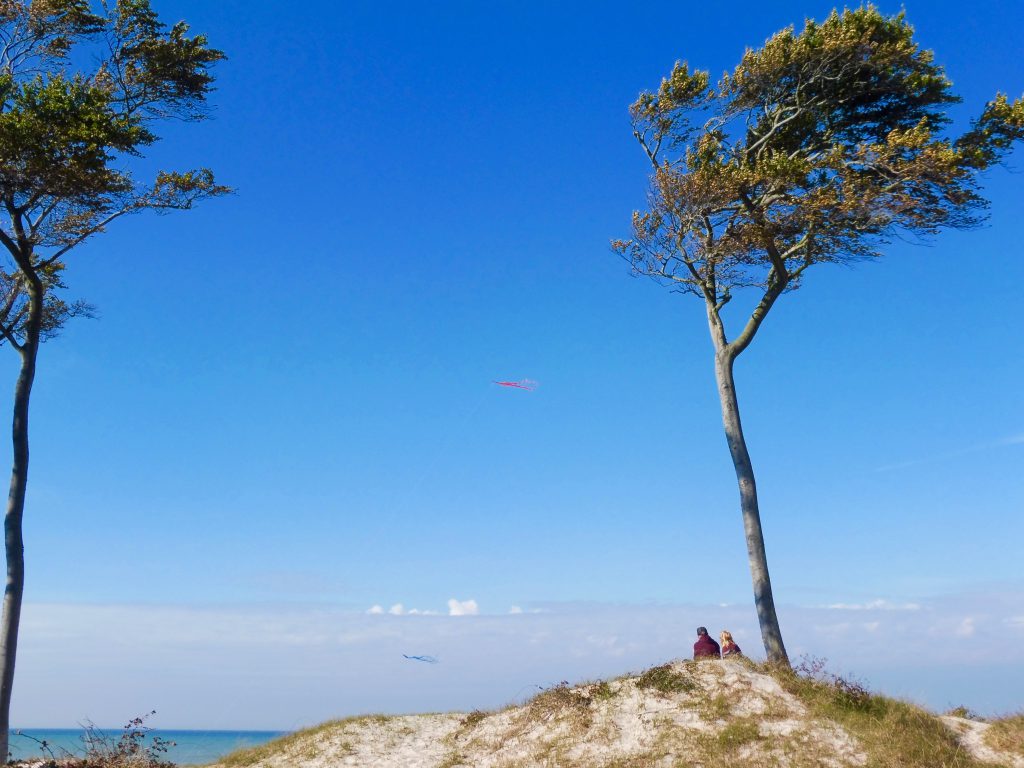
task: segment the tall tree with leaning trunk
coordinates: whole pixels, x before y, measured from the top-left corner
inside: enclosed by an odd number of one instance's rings
[[[1024,102],[997,95],[962,134],[950,137],[948,109],[960,100],[931,52],[918,47],[904,15],[884,16],[871,6],[833,13],[822,24],[808,20],[799,33],[790,27],[770,37],[760,49],[748,49],[735,69],[712,86],[708,73],[678,62],[656,91],[643,93],[631,107],[634,134],[653,167],[648,210],[633,213],[633,238],[612,242],[637,272],[704,301],[714,355],[714,367],[726,438],[736,474],[756,608],[768,660],[789,665],[772,592],[753,467],[744,437],[734,377],[735,360],[747,349],[780,296],[801,286],[809,267],[826,263],[847,264],[880,256],[886,244],[898,235],[929,236],[947,228],[967,228],[981,220],[986,203],[979,193],[978,173],[999,162],[1024,135]],[[755,293],[736,335],[730,336],[722,309],[744,288]]]
[[[159,21],[148,0],[91,3],[87,0],[0,0],[0,255],[0,337],[20,358],[12,421],[13,465],[4,527],[7,575],[0,626],[0,758],[9,755],[10,710],[25,574],[22,525],[29,471],[29,407],[41,343],[58,332],[69,318],[89,312],[86,305],[61,299],[64,265],[71,252],[122,216],[147,210],[161,212],[189,208],[199,200],[227,193],[208,170],[162,171],[148,184],[133,179],[127,162],[157,140],[154,125],[164,119],[199,120],[206,116],[204,107],[213,79],[210,69],[224,54],[208,46],[204,35],[189,36],[184,21],[168,27]]]

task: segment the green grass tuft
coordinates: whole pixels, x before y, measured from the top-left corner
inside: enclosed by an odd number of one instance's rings
[[[590,687],[589,694],[593,700],[602,701],[606,701],[615,697],[616,691],[611,687],[607,681],[601,681]]]
[[[636,686],[641,689],[654,690],[662,694],[681,693],[688,693],[697,689],[697,683],[688,675],[675,669],[669,664],[649,669],[639,676],[636,682]]]
[[[720,748],[730,752],[752,742],[760,740],[761,734],[756,722],[748,719],[732,721],[716,734],[716,740]]]

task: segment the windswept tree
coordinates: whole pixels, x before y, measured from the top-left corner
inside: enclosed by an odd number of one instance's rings
[[[201,120],[213,79],[211,68],[224,54],[209,47],[204,35],[189,36],[187,24],[162,25],[148,0],[123,0],[92,5],[89,0],[0,0],[0,245],[0,337],[21,359],[15,389],[12,431],[13,463],[5,526],[7,576],[0,630],[0,757],[7,758],[11,698],[24,582],[23,516],[29,467],[29,405],[41,342],[57,333],[69,318],[88,311],[88,306],[61,299],[62,276],[67,258],[78,247],[120,217],[145,210],[187,209],[201,199],[226,193],[208,169],[158,172],[152,182],[138,182],[128,169],[130,160],[156,141],[155,124],[166,119]]]
[[[963,134],[950,136],[948,108],[960,101],[931,52],[918,47],[903,14],[886,17],[870,6],[833,13],[821,24],[808,20],[799,34],[791,27],[772,36],[759,50],[748,49],[735,70],[712,85],[708,74],[678,62],[656,91],[642,93],[630,109],[635,135],[653,167],[648,211],[634,213],[632,239],[615,241],[612,246],[631,262],[634,271],[703,300],[714,351],[714,367],[727,442],[736,473],[756,606],[764,645],[770,662],[789,664],[774,605],[753,470],[743,433],[734,379],[734,361],[750,344],[779,297],[802,286],[808,268],[820,264],[847,264],[878,257],[894,236],[931,236],[945,228],[967,228],[980,221],[987,203],[979,193],[978,174],[998,162],[1024,134],[1024,102],[997,95]],[[742,288],[755,292],[735,334],[728,331],[722,310]]]

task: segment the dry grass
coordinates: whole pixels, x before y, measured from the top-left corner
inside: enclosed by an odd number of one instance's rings
[[[985,734],[984,741],[990,748],[1024,758],[1024,713],[1022,713],[994,720]]]
[[[220,759],[217,764],[228,768],[246,768],[270,758],[284,755],[301,757],[310,759],[316,756],[316,743],[320,738],[343,734],[348,726],[361,722],[386,722],[386,717],[379,714],[328,721],[309,728],[291,733],[255,747],[238,750]]]
[[[489,713],[479,710],[473,710],[462,719],[460,724],[462,727],[467,729],[475,727],[487,717]]]
[[[867,764],[873,768],[980,768],[981,764],[966,753],[954,734],[931,713],[906,702],[871,693],[860,684],[835,677],[815,678],[799,674],[791,670],[766,665],[762,669],[776,678],[784,688],[805,704],[813,715],[837,724],[853,736],[867,755]]]
[[[554,718],[568,716],[572,718],[585,717],[591,705],[591,697],[586,694],[583,689],[570,687],[567,682],[563,682],[542,692],[529,701],[526,706],[528,718],[532,721],[546,722]]]

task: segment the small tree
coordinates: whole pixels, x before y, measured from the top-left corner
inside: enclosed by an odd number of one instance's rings
[[[59,296],[65,260],[70,252],[121,216],[145,210],[187,209],[201,199],[226,193],[208,169],[158,173],[152,184],[138,184],[126,168],[126,160],[158,140],[151,127],[161,119],[201,120],[213,78],[209,70],[224,54],[208,47],[205,36],[189,37],[186,23],[163,26],[147,0],[102,1],[96,8],[87,0],[0,0],[0,239],[6,259],[0,263],[0,342],[6,342],[21,357],[14,397],[12,474],[5,523],[7,577],[0,628],[0,757],[7,758],[10,709],[24,580],[22,523],[29,466],[29,406],[40,343],[58,332],[70,317],[89,311],[83,303],[67,303]]]
[[[632,263],[634,271],[704,300],[714,354],[714,365],[726,437],[736,473],[756,606],[764,645],[770,662],[788,664],[772,593],[752,465],[743,434],[733,372],[735,359],[749,346],[778,297],[801,286],[807,268],[822,263],[849,263],[880,256],[885,245],[897,234],[932,235],[944,228],[965,228],[979,221],[986,203],[978,193],[977,174],[1000,160],[1024,134],[1024,103],[996,96],[967,131],[953,139],[942,133],[949,124],[946,108],[959,101],[930,51],[919,49],[903,13],[887,18],[871,6],[831,14],[823,24],[807,21],[799,34],[790,28],[773,35],[759,50],[748,49],[736,69],[711,87],[708,74],[678,62],[656,92],[644,92],[630,108],[635,136],[654,167],[648,212],[634,212],[632,239],[613,241],[613,247]],[[729,337],[722,312],[735,293],[744,288],[757,291],[756,304],[735,336]]]

